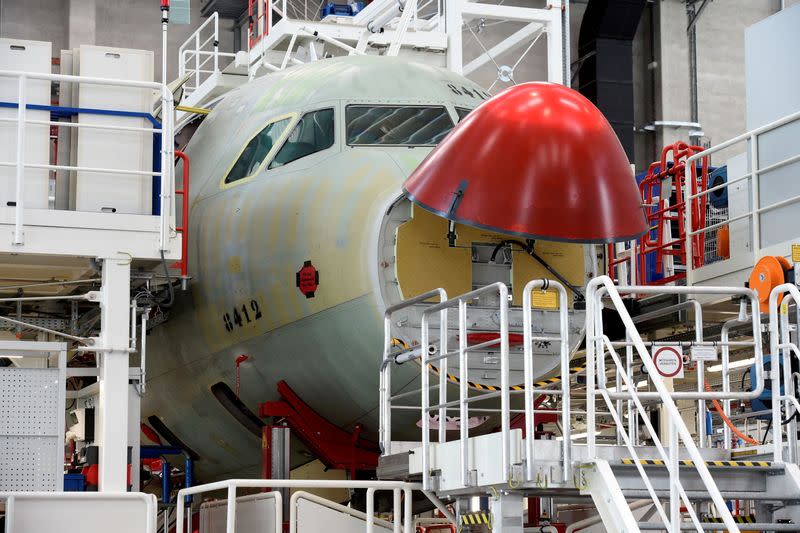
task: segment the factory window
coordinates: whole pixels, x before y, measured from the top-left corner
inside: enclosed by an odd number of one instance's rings
[[[472,110],[472,109],[456,107],[455,109],[458,118],[458,122],[461,122]]]
[[[304,157],[331,147],[334,143],[334,109],[323,109],[307,113],[301,118],[269,166],[270,169],[282,166]]]
[[[225,179],[225,183],[231,183],[254,175],[260,168],[263,163],[290,122],[291,118],[287,117],[275,121],[269,124],[256,135],[252,137],[229,171]]]
[[[347,145],[434,146],[452,129],[454,125],[446,109],[442,106],[381,106],[351,105],[346,108]]]

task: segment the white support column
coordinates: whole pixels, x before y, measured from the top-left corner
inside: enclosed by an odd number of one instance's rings
[[[131,485],[133,493],[140,491],[140,470],[136,467],[140,462],[141,431],[140,426],[141,415],[140,402],[141,399],[136,389],[135,385],[128,385],[128,424],[127,443],[131,448]]]
[[[498,496],[490,500],[490,505],[493,521],[492,531],[495,533],[522,533],[524,520],[523,513],[523,497],[521,493],[512,492],[510,493],[501,492]]]
[[[561,0],[556,0],[552,2],[552,6],[549,11],[550,19],[547,25],[547,53],[548,75],[548,81],[554,83],[565,84],[564,73],[563,33],[561,15]]]
[[[445,25],[447,36],[447,45],[446,64],[448,69],[460,75],[463,69],[463,57],[462,28],[463,24],[462,9],[465,0],[449,0],[444,2],[445,14]]]
[[[99,364],[99,417],[98,421],[99,469],[99,492],[126,492],[127,486],[128,406],[129,328],[130,258],[104,258],[102,264],[101,334],[99,340],[99,346],[102,350],[98,352]]]

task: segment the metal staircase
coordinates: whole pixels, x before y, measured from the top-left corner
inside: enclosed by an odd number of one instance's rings
[[[493,531],[522,532],[522,516],[513,512],[523,497],[591,497],[606,532],[663,531],[800,531],[800,470],[797,464],[797,431],[788,424],[781,425],[782,405],[787,415],[800,408],[794,395],[789,359],[800,352],[791,341],[797,328],[788,315],[788,303],[800,295],[794,284],[777,287],[772,299],[769,330],[771,350],[787,362],[782,372],[766,372],[761,348],[762,324],[757,293],[747,288],[617,286],[605,275],[591,280],[587,287],[587,324],[585,398],[576,391],[584,382],[573,377],[558,382],[558,389],[534,384],[530,371],[535,363],[532,347],[536,341],[562,344],[561,376],[570,374],[569,329],[566,294],[557,282],[538,279],[527,284],[523,309],[525,382],[512,388],[507,377],[509,353],[507,287],[500,282],[451,299],[440,289],[387,310],[386,339],[381,386],[381,478],[421,482],[424,489],[462,503],[467,496],[490,495],[492,513],[502,513],[502,521],[495,515]],[[703,310],[693,299],[680,305],[694,310],[695,339],[684,343],[684,348],[721,347],[722,364],[727,366],[732,347],[753,352],[755,391],[732,391],[729,372],[723,375],[722,390],[708,390],[704,361],[693,362],[697,380],[696,390],[673,390],[671,381],[661,376],[650,352],[663,344],[644,340],[622,300],[624,294],[675,294],[687,297],[710,294],[742,301],[739,322],[745,321],[753,329],[748,337],[705,342]],[[785,390],[772,404],[777,430],[765,446],[731,449],[729,438],[719,447],[709,446],[723,433],[705,434],[706,401],[743,401],[762,395],[765,378],[771,380],[773,390]],[[489,392],[468,387],[468,354],[476,348],[461,340],[452,352],[446,345],[447,309],[458,309],[457,339],[466,339],[470,329],[469,302],[485,293],[497,293],[497,335],[494,339],[504,372],[501,386]],[[398,362],[393,358],[391,313],[433,297],[441,300],[425,309],[419,349],[406,352]],[[558,289],[562,331],[545,339],[536,338],[530,303],[534,290]],[[395,363],[417,359],[422,369],[434,363],[444,366],[438,380],[430,380],[430,372],[420,371],[418,390],[399,392],[391,383],[391,370]],[[419,443],[405,443],[403,453],[392,439],[392,410],[417,410],[421,414]],[[626,327],[625,340],[610,340],[604,329],[604,307],[614,310]],[[561,442],[549,439],[536,429],[535,417],[545,414],[559,420]],[[495,422],[496,431],[473,430],[468,423],[471,412],[487,413]],[[677,406],[698,405],[698,430],[690,428]],[[535,409],[534,399],[542,394],[558,400],[554,412]],[[586,421],[586,444],[578,444],[571,428]],[[525,413],[524,431],[510,427],[511,414]],[[649,391],[639,391],[637,368],[647,370]],[[449,359],[451,372],[462,378],[456,387],[445,378]],[[448,412],[458,428],[457,432],[445,426]],[[585,401],[585,412],[573,407],[575,400]],[[429,413],[438,413],[438,426],[430,421]],[[439,323],[439,333],[429,331],[429,325]],[[416,394],[420,404],[405,403]],[[780,307],[777,296],[787,294]]]

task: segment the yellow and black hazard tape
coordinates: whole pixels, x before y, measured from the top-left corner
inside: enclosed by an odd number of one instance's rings
[[[772,463],[767,461],[705,461],[706,466],[715,467],[757,467],[768,468],[772,466]],[[647,466],[666,466],[666,461],[655,459],[640,459],[639,464]],[[623,458],[620,462],[624,465],[632,465],[637,464],[635,460],[631,458]],[[694,466],[694,462],[690,460],[682,460],[678,463],[683,466]]]
[[[534,383],[533,386],[537,388],[556,384],[561,382],[561,376],[556,376],[547,378]],[[467,381],[468,386],[479,390],[498,391],[499,387],[492,385],[482,384],[477,382]],[[409,344],[402,340],[397,338],[392,338],[390,343],[394,346],[398,346],[407,350],[411,348]],[[569,375],[571,376],[583,372],[585,369],[584,365],[570,368]],[[455,384],[460,384],[460,379],[453,374],[449,373],[447,375],[448,380]],[[510,386],[510,390],[517,391],[524,391],[523,385],[519,384]],[[432,364],[428,364],[429,369],[438,375],[440,374],[439,368]]]
[[[501,389],[500,387],[469,381],[467,381],[468,386],[480,390],[496,391]],[[536,382],[532,385],[536,388],[555,384],[561,382],[561,377],[557,376]],[[449,373],[447,375],[448,380],[455,384],[460,384],[460,380],[456,375]],[[581,372],[585,370],[585,367],[574,367],[570,369],[570,376]],[[510,386],[510,390],[517,391],[523,391],[524,389],[523,385],[519,384]],[[440,373],[439,368],[429,363],[429,369],[438,375]]]
[[[756,523],[755,515],[748,515],[746,516],[734,516],[733,518],[735,523],[742,524],[752,524]],[[707,517],[704,521],[707,523],[723,523],[723,519],[718,517]]]
[[[483,511],[473,512],[461,514],[460,519],[461,526],[481,525],[485,525],[492,529],[492,517],[491,513]]]

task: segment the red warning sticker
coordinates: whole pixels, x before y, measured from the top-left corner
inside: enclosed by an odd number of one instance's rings
[[[303,294],[308,298],[313,298],[319,285],[319,271],[313,265],[310,260],[307,260],[296,274],[296,285]]]

